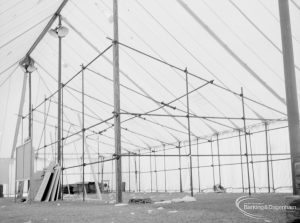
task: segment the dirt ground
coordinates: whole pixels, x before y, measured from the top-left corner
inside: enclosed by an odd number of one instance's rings
[[[246,194],[222,194],[208,193],[206,194],[195,194],[196,201],[160,204],[130,204],[122,206],[115,206],[114,201],[114,194],[103,194],[103,201],[96,201],[94,195],[88,195],[87,200],[83,203],[80,196],[65,197],[64,201],[50,202],[14,203],[14,200],[6,198],[0,200],[0,222],[34,223],[37,222],[78,222],[129,223],[135,223],[139,222],[146,223],[150,222],[161,223],[171,223],[176,222],[180,223],[191,222],[204,223],[223,222],[227,223],[254,222],[268,222],[281,223],[286,222],[285,210],[266,210],[254,212],[267,218],[261,220],[257,220],[244,215],[236,206],[235,201],[238,198]],[[124,204],[128,203],[129,198],[150,198],[154,201],[170,200],[176,198],[182,198],[189,194],[181,193],[124,193]],[[253,196],[258,198],[265,203],[263,204],[280,205],[285,205],[285,197],[290,196],[287,194],[258,194]]]

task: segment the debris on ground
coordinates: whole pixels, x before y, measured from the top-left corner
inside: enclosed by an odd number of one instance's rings
[[[154,211],[152,210],[149,210],[147,211],[149,215],[150,214]]]
[[[156,208],[159,210],[163,210],[165,208],[161,207]]]
[[[177,213],[179,211],[176,210],[172,210],[174,211],[168,211],[168,213]]]
[[[225,193],[226,191],[226,190],[222,185],[218,184],[214,185],[213,188],[214,192],[219,193]]]
[[[128,203],[131,204],[148,204],[152,203],[152,200],[149,198],[130,198]]]

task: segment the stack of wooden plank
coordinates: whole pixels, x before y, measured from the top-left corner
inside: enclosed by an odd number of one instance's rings
[[[46,170],[42,181],[42,182],[34,199],[36,201],[54,201],[58,199],[59,200],[61,187],[60,188],[61,180],[61,168],[58,164],[54,164],[52,162]]]

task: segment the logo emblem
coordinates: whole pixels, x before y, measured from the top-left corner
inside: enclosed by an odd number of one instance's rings
[[[258,220],[261,220],[265,222],[272,222],[270,219],[260,214],[253,214],[249,212],[252,210],[263,210],[268,209],[268,205],[266,205],[259,199],[254,197],[242,196],[238,198],[237,198],[235,202],[236,207],[238,208],[241,213],[250,218]]]

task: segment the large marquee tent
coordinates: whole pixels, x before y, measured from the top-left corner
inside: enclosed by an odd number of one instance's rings
[[[290,151],[288,133],[284,75],[278,5],[278,1],[248,0],[179,0],[151,1],[128,0],[119,2],[119,32],[120,94],[122,181],[126,183],[126,191],[190,191],[192,186],[194,192],[210,192],[215,184],[222,184],[228,191],[239,192],[244,191],[265,192],[269,190],[277,192],[290,192],[292,188]],[[111,0],[68,0],[59,15],[55,15],[63,0],[0,1],[0,9],[0,154],[1,164],[9,168],[0,168],[0,176],[5,173],[9,177],[2,180],[5,185],[5,193],[13,196],[15,184],[15,147],[23,144],[29,135],[28,122],[30,106],[29,97],[28,73],[24,73],[20,63],[29,52],[36,68],[31,74],[31,90],[32,144],[34,151],[34,171],[41,170],[57,159],[58,111],[58,92],[59,40],[56,34],[59,17],[63,27],[70,31],[61,40],[62,114],[61,119],[63,179],[64,184],[95,180],[92,173],[96,174],[98,181],[105,180],[115,191],[115,163],[113,63],[113,8]],[[300,0],[290,0],[290,11],[296,75],[296,83],[300,86]],[[57,18],[40,41],[34,44],[53,16]],[[26,88],[21,116],[18,115],[24,83]],[[21,123],[16,130],[18,117]],[[17,131],[16,146],[13,140]]]

